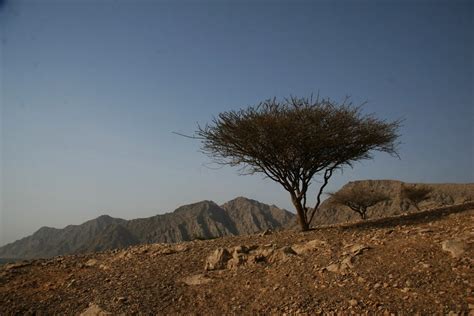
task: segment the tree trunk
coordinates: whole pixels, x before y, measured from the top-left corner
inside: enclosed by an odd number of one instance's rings
[[[367,216],[366,215],[367,211],[367,207],[362,207],[361,210],[361,214],[362,220],[366,220]]]
[[[292,199],[293,205],[294,205],[297,212],[298,217],[299,221],[302,231],[308,231],[310,228],[309,224],[307,221],[305,211],[300,201],[296,200],[297,199]]]

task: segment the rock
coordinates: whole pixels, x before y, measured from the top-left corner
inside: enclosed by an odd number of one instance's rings
[[[27,262],[25,263],[12,263],[8,264],[5,266],[5,270],[12,270],[24,267],[31,265],[31,263]]]
[[[231,256],[227,249],[223,248],[218,248],[206,259],[205,268],[205,270],[217,270],[226,268],[227,264],[227,263],[231,258]]]
[[[178,244],[173,247],[175,252],[180,253],[180,252],[184,252],[189,250],[188,246],[184,244]]]
[[[271,263],[280,262],[286,262],[293,257],[297,255],[296,253],[291,247],[285,246],[274,251],[267,257],[267,261]]]
[[[100,316],[111,315],[113,314],[106,311],[105,311],[100,307],[97,305],[93,303],[91,303],[88,308],[81,313],[80,316]]]
[[[273,233],[271,229],[268,229],[259,234],[259,236],[263,237],[264,236],[271,235]]]
[[[76,282],[75,278],[74,280],[73,278],[67,285],[66,287],[69,288],[75,284]]]
[[[168,247],[165,248],[160,251],[157,252],[160,254],[168,255],[173,254],[177,252],[174,248]]]
[[[133,256],[133,254],[126,250],[119,252],[115,257],[115,259],[122,260],[127,260],[132,258]]]
[[[250,248],[246,246],[242,245],[234,247],[233,252],[233,253],[237,253],[241,254],[239,253],[247,254],[250,250]]]
[[[109,270],[110,268],[108,265],[104,264],[100,264],[99,267],[100,269],[105,270]]]
[[[116,300],[118,301],[116,302],[123,303],[127,301],[127,298],[125,297],[118,297]]]
[[[248,251],[247,249],[243,249],[240,247],[235,247],[233,253],[232,252],[232,257],[227,263],[227,268],[232,269],[236,268],[247,263],[248,259],[248,257],[246,256],[244,251]]]
[[[252,254],[256,257],[258,257],[258,256],[267,258],[271,256],[275,251],[276,249],[267,247],[262,249],[263,248],[256,249],[256,251]]]
[[[89,259],[86,263],[85,261],[85,266],[90,267],[95,266],[98,262],[98,260],[96,259]]]
[[[345,274],[349,269],[353,268],[353,257],[349,256],[347,256],[339,263],[334,263],[326,267],[326,270],[331,272],[336,273]]]
[[[318,240],[311,240],[306,243],[302,244],[298,244],[294,245],[291,247],[294,251],[295,253],[299,255],[316,250],[322,246],[324,246],[326,243],[324,241]]]
[[[349,257],[344,258],[341,262],[341,267],[344,269],[353,268],[353,257],[347,256]]]
[[[366,245],[362,244],[353,244],[355,245],[351,245],[345,252],[345,254],[352,254],[353,256],[357,255],[361,253],[365,250],[370,249],[370,247]]]
[[[424,234],[428,233],[432,233],[433,231],[432,229],[426,228],[420,228],[422,229],[418,229],[418,233]]]
[[[432,266],[429,264],[428,264],[422,262],[421,265],[424,269],[428,269]]]
[[[333,263],[326,267],[326,270],[330,272],[337,273],[341,273],[341,268],[340,264],[336,263]]]
[[[456,239],[452,239],[450,240],[446,240],[441,243],[442,247],[443,250],[451,253],[451,254],[454,258],[458,258],[462,256],[462,255],[465,251],[466,247],[466,243],[460,240]]]
[[[212,281],[212,279],[205,275],[201,274],[196,274],[198,275],[194,275],[183,278],[182,281],[183,282],[186,284],[191,286],[198,285],[206,284]]]

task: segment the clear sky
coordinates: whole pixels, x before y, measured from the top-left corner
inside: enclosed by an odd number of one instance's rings
[[[174,210],[177,206],[206,199],[221,203],[238,196],[245,196],[292,210],[289,195],[276,184],[259,176],[239,176],[233,168],[211,169],[207,167],[209,159],[198,151],[200,145],[195,141],[177,136],[172,131],[191,134],[198,123],[205,123],[221,111],[249,106],[269,97],[306,96],[315,93],[341,101],[345,95],[351,95],[356,103],[368,100],[365,110],[387,119],[405,118],[399,159],[379,154],[374,160],[363,162],[333,178],[328,191],[335,190],[348,181],[358,179],[396,179],[412,182],[474,182],[473,23],[473,1],[211,1],[47,1],[4,0],[0,3],[1,182],[0,245],[30,234],[42,226],[65,227],[105,214],[126,219],[149,216]]]

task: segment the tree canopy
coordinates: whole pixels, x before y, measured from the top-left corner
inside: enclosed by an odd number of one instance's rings
[[[348,207],[355,212],[364,220],[367,218],[367,209],[381,202],[389,200],[390,198],[388,195],[381,191],[376,190],[372,189],[366,189],[356,186],[349,189],[343,190],[333,193],[328,194],[332,197],[333,203],[343,205]]]
[[[326,185],[335,171],[347,166],[352,167],[355,161],[373,158],[373,152],[378,151],[397,156],[399,120],[389,122],[377,118],[371,114],[363,114],[360,106],[355,106],[347,99],[340,104],[328,99],[291,97],[280,101],[275,98],[264,101],[255,106],[240,110],[232,110],[221,113],[205,126],[199,126],[195,136],[202,141],[201,150],[218,163],[233,166],[239,166],[242,174],[263,173],[269,178],[279,183],[289,192],[303,230],[307,230],[321,202],[321,196]],[[313,180],[317,175],[322,181],[316,194],[316,205],[312,208],[307,207],[307,192]]]
[[[428,199],[430,194],[433,190],[431,187],[424,185],[403,185],[401,191],[401,195],[402,199],[406,199],[407,200],[414,205],[417,210],[419,211],[419,204],[423,201],[427,199]]]

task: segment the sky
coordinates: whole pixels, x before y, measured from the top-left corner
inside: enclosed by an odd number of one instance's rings
[[[180,205],[206,200],[222,203],[238,196],[244,196],[291,210],[290,196],[280,186],[259,175],[241,176],[231,167],[215,168],[199,150],[199,142],[172,133],[193,134],[198,123],[205,124],[222,111],[244,108],[271,97],[308,96],[312,93],[340,101],[348,94],[356,104],[367,101],[363,111],[390,120],[404,118],[399,158],[377,153],[374,160],[364,161],[332,178],[327,191],[335,191],[348,181],[360,179],[395,179],[410,182],[474,182],[473,23],[473,1],[157,1],[1,0],[0,5],[0,181],[0,246],[33,233],[42,226],[63,227],[69,224],[78,224],[103,214],[129,219],[172,211]],[[316,190],[313,186],[310,196],[313,202]]]

